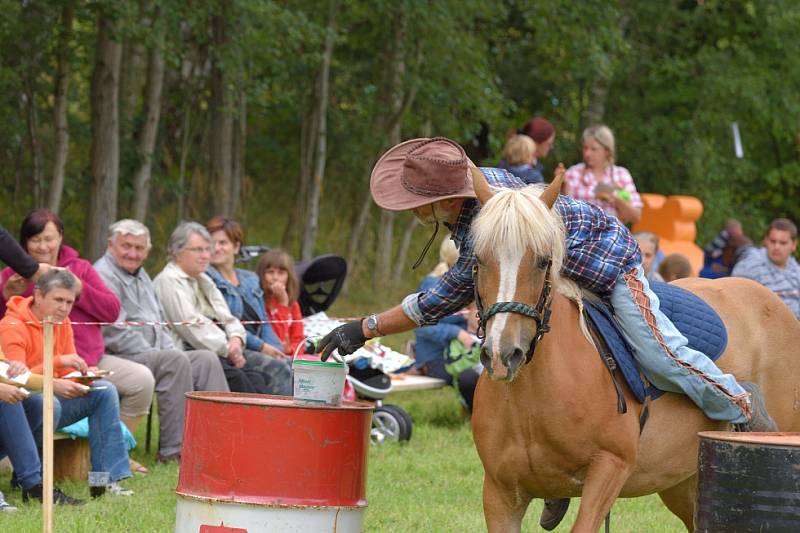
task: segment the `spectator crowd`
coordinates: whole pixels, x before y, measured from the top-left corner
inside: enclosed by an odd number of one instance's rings
[[[237,221],[217,216],[204,225],[194,222],[179,223],[168,241],[168,264],[152,279],[143,266],[152,248],[149,228],[140,222],[126,218],[110,225],[106,253],[92,265],[64,241],[64,224],[57,214],[40,208],[22,221],[17,242],[4,228],[0,228],[0,259],[8,265],[0,274],[0,368],[5,377],[0,379],[0,458],[8,456],[13,468],[12,486],[21,489],[23,501],[43,499],[41,455],[42,451],[43,321],[54,321],[54,429],[61,429],[88,417],[91,470],[106,481],[93,495],[133,496],[123,480],[148,469],[129,458],[124,435],[134,432],[156,398],[159,426],[158,463],[180,462],[186,391],[214,391],[290,395],[293,383],[289,359],[304,337],[298,300],[299,286],[290,255],[275,249],[262,257],[256,273],[233,266],[245,235]],[[54,487],[54,503],[78,505],[84,503]],[[73,377],[93,374],[97,378],[88,385]],[[0,494],[0,510],[13,509]],[[24,378],[24,389],[11,382]]]
[[[117,496],[133,496],[123,480],[147,469],[129,458],[124,433],[133,433],[156,399],[159,424],[158,463],[180,461],[186,393],[193,390],[290,395],[293,384],[289,355],[301,350],[304,337],[298,299],[300,288],[291,256],[280,249],[264,253],[255,272],[236,267],[236,259],[245,241],[241,224],[219,215],[204,224],[183,221],[173,230],[168,243],[168,263],[152,278],[143,266],[153,248],[149,228],[137,220],[121,219],[110,226],[106,253],[92,264],[64,241],[64,224],[55,213],[40,208],[21,221],[18,241],[0,227],[0,259],[8,265],[0,274],[0,364],[7,379],[0,379],[0,458],[8,455],[14,471],[12,484],[22,490],[22,498],[42,500],[42,323],[46,319],[54,321],[55,421],[56,430],[88,417],[92,471],[107,474],[102,493]],[[800,319],[800,266],[793,256],[797,247],[797,227],[789,219],[779,218],[771,223],[760,247],[755,247],[738,222],[731,219],[705,249],[704,277],[738,276],[754,280],[773,290]],[[613,131],[601,124],[583,131],[583,161],[566,170],[563,193],[584,201],[630,225],[640,222],[643,204],[630,171],[618,165]],[[473,307],[434,326],[419,327],[416,334],[416,371],[452,382],[468,412],[481,368],[479,364],[454,365],[454,358],[474,352],[477,341]],[[555,142],[556,130],[545,118],[535,117],[510,136],[498,166],[532,185],[545,182],[542,162]],[[670,281],[694,274],[687,258],[676,254],[663,257],[656,234],[636,233],[646,277],[651,282]],[[456,248],[447,237],[440,252],[440,264],[421,282],[420,291],[434,283],[459,259]],[[69,378],[74,373],[94,372],[102,377],[87,386]],[[55,503],[77,505],[84,503],[54,488]],[[11,384],[9,380],[26,375],[25,390]],[[13,510],[0,493],[0,510]]]

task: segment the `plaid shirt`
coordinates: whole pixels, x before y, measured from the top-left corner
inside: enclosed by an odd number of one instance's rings
[[[564,223],[566,231],[566,252],[561,274],[603,297],[609,295],[619,274],[633,269],[641,263],[638,245],[628,230],[618,219],[607,215],[598,207],[560,195],[554,207]],[[455,225],[451,227],[452,237],[459,250],[459,258],[455,265],[439,279],[437,283],[425,292],[411,294],[404,299],[402,304],[405,314],[418,325],[434,324],[441,318],[461,309],[474,299],[474,287],[472,273],[476,261],[471,231],[471,223],[480,210],[480,205],[476,199],[468,199],[464,204]],[[520,188],[525,186],[524,182],[504,170],[492,168],[480,168],[491,186],[499,188]]]
[[[603,177],[598,181],[592,172],[587,169],[584,162],[571,167],[566,171],[564,179],[569,188],[570,196],[578,200],[596,205],[609,215],[618,216],[616,209],[613,203],[601,200],[596,198],[594,192],[596,186],[601,183],[610,185],[617,189],[621,189],[630,192],[630,202],[633,207],[642,208],[643,204],[640,196],[636,189],[632,176],[626,168],[614,165],[605,168]]]

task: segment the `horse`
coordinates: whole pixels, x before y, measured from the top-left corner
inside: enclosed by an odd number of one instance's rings
[[[619,415],[613,381],[582,321],[580,291],[572,282],[559,276],[565,243],[562,223],[552,209],[561,184],[556,179],[548,188],[493,191],[480,171],[473,171],[473,185],[482,207],[472,226],[477,263],[475,275],[476,300],[482,308],[497,309],[484,324],[484,341],[481,358],[485,368],[477,387],[472,418],[474,441],[484,469],[483,502],[485,519],[489,532],[518,532],[531,499],[582,497],[572,532],[596,532],[618,497],[635,497],[658,493],[663,503],[692,532],[695,501],[699,431],[732,429],[729,423],[711,420],[683,394],[667,393],[649,405],[649,420],[640,428],[641,405],[623,383],[623,391],[629,410]],[[740,380],[750,380],[761,386],[767,408],[781,431],[800,431],[800,324],[780,299],[765,287],[746,279],[726,278],[716,280],[684,279],[674,282],[707,302],[722,318],[730,339],[717,365]]]

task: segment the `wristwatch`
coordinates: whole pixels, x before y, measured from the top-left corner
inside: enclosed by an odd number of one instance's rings
[[[371,333],[373,337],[383,336],[378,327],[378,317],[375,313],[366,318],[366,324],[367,328]]]

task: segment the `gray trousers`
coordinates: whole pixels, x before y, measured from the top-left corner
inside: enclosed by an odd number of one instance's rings
[[[178,350],[164,350],[133,354],[117,355],[116,358],[136,362],[148,368],[154,377],[159,417],[159,453],[166,456],[181,452],[185,410],[185,393],[193,390],[229,392],[228,385],[217,355],[207,350],[182,351]]]
[[[287,359],[279,359],[251,350],[244,350],[243,354],[246,360],[245,369],[257,371],[263,376],[266,383],[266,389],[264,393],[278,395],[289,396],[293,396],[292,372],[290,364]]]

